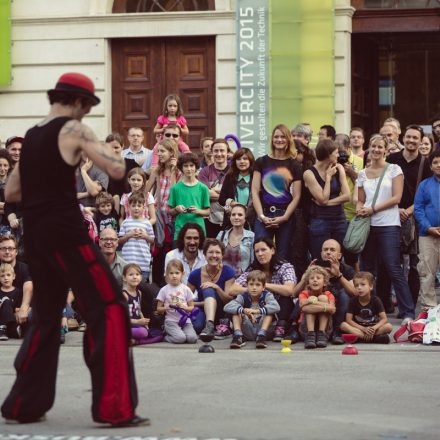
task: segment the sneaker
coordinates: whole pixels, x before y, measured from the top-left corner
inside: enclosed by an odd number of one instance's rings
[[[230,345],[231,350],[232,349],[239,349],[245,345],[246,344],[243,340],[243,337],[240,335],[234,335]]]
[[[328,341],[327,335],[323,331],[319,331],[317,332],[316,343],[316,347],[319,348],[323,348],[327,347]]]
[[[281,342],[285,335],[285,327],[280,325],[275,327],[274,335],[273,340],[275,342]]]
[[[380,335],[374,335],[372,341],[373,343],[382,344],[389,344],[390,342],[390,338],[388,334],[382,334]]]
[[[217,340],[222,340],[232,335],[231,330],[229,324],[229,319],[220,319],[220,323],[216,327],[214,335],[214,339]]]
[[[206,324],[204,328],[200,334],[202,336],[213,336],[214,334],[214,326],[213,322],[209,321],[206,321]]]
[[[408,325],[413,319],[409,317],[406,317],[402,320],[401,325],[401,326]]]
[[[289,340],[294,344],[300,341],[300,336],[297,329],[297,328],[296,324],[295,326],[292,326],[282,339],[287,340]]]
[[[307,332],[305,339],[305,343],[304,348],[307,349],[312,349],[316,348],[316,335],[314,331],[309,331],[311,332]]]
[[[256,342],[256,348],[259,349],[263,349],[267,348],[266,336],[264,335],[257,335]]]
[[[86,328],[86,324],[85,322],[81,322],[83,323],[79,324],[77,331],[80,332],[85,332]]]
[[[7,335],[5,330],[4,329],[0,329],[0,341],[7,341],[9,339]]]
[[[64,344],[65,342],[65,336],[66,332],[64,328],[61,328],[60,337],[60,344]]]
[[[333,345],[343,345],[344,343],[344,341],[339,330],[334,330],[333,334],[332,335],[332,339],[331,341]]]

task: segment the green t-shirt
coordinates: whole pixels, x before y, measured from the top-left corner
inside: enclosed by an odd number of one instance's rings
[[[208,187],[204,184],[200,182],[193,186],[186,185],[181,180],[171,187],[168,202],[169,207],[175,207],[182,204],[186,208],[191,206],[195,206],[199,209],[210,208],[210,200]],[[206,233],[204,218],[194,213],[180,213],[175,218],[175,227],[174,240],[176,240],[180,230],[185,223],[193,222],[199,224]]]
[[[353,219],[356,213],[356,206],[353,202],[353,195],[356,188],[354,183],[350,177],[346,174],[346,179],[350,192],[350,200],[344,204],[344,208],[346,219],[349,223]],[[363,159],[359,157],[354,155],[352,151],[349,160],[349,162],[352,166],[354,170],[358,173],[364,168]]]

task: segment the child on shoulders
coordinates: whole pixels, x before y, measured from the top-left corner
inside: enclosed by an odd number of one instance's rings
[[[238,349],[245,345],[243,338],[250,341],[256,340],[256,348],[263,349],[267,347],[266,341],[273,333],[276,321],[274,318],[280,307],[273,294],[265,289],[266,283],[266,276],[264,272],[259,270],[254,270],[248,273],[247,282],[247,292],[240,294],[224,306],[224,311],[232,315],[234,333],[230,348],[233,349]]]
[[[357,335],[359,339],[365,342],[388,344],[390,341],[389,335],[392,331],[392,326],[387,319],[383,304],[379,298],[372,294],[374,287],[374,276],[369,272],[359,272],[354,275],[353,281],[357,296],[351,298],[349,304],[345,320],[340,327],[343,332]]]
[[[300,333],[304,335],[306,329],[305,340],[305,349],[323,348],[327,347],[330,319],[330,315],[334,314],[336,310],[335,305],[335,298],[333,294],[323,289],[329,284],[329,273],[321,266],[311,265],[305,273],[304,278],[308,289],[303,291],[299,295],[299,302],[302,314],[301,318]],[[318,330],[316,333],[316,326]]]
[[[184,270],[182,262],[176,259],[172,259],[168,263],[166,268],[165,277],[168,284],[161,288],[157,296],[158,303],[157,308],[157,313],[165,313],[165,321],[164,325],[165,333],[165,341],[178,344],[185,343],[197,343],[197,335],[193,327],[191,320],[193,314],[195,317],[194,307],[193,294],[189,287],[181,283],[184,274]]]

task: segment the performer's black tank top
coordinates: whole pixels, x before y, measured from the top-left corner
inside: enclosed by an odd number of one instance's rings
[[[76,195],[75,174],[76,166],[71,166],[64,161],[59,152],[58,139],[59,133],[64,124],[72,118],[60,117],[52,120],[43,126],[35,126],[26,133],[19,162],[22,197],[25,242],[29,239],[45,242],[53,248],[65,247],[66,245],[86,243],[89,241],[86,227],[81,213]]]

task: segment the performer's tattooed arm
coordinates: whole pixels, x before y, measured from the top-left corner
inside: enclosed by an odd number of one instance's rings
[[[116,154],[110,146],[100,142],[92,130],[87,126],[76,120],[71,120],[66,123],[60,132],[60,139],[70,140],[85,153],[87,157],[95,163],[97,167],[114,178],[123,178],[125,171],[125,161],[121,156]]]

